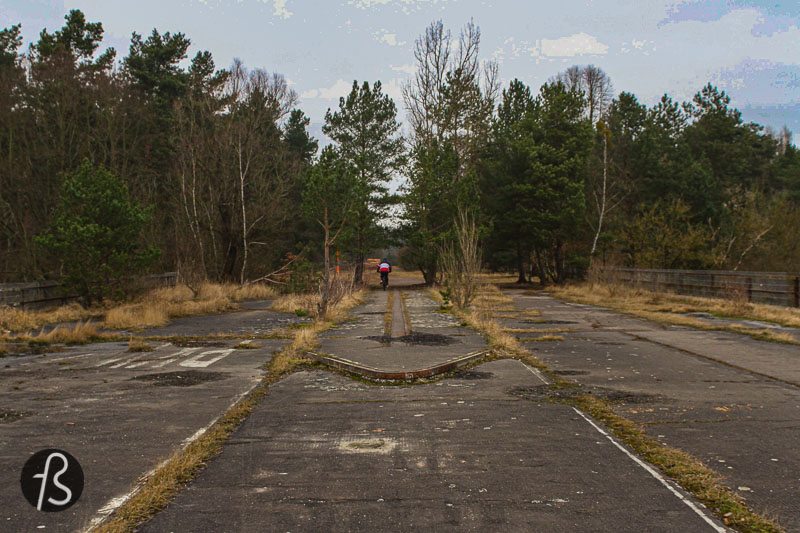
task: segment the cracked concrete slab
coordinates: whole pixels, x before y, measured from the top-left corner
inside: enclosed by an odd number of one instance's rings
[[[481,373],[477,379],[454,378],[412,387],[374,387],[321,371],[299,372],[272,386],[268,396],[233,436],[222,454],[210,462],[206,470],[173,503],[140,530],[145,531],[433,531],[715,531],[713,527],[570,407],[522,399],[507,392],[514,387],[540,385],[540,379],[519,361],[503,360],[481,365],[472,371]]]
[[[189,348],[153,342],[154,352],[128,353],[126,343],[105,343],[71,348],[68,352],[28,358],[7,358],[0,361],[0,405],[24,416],[4,417],[0,423],[0,499],[0,528],[4,531],[76,531],[87,527],[109,501],[130,492],[142,474],[151,470],[221,414],[238,398],[253,387],[264,374],[264,365],[287,340],[258,340],[259,349],[234,350],[235,341],[227,341],[221,346],[197,346]],[[72,454],[83,467],[86,486],[77,504],[62,512],[40,513],[23,498],[19,482],[22,466],[31,454],[46,448],[62,449]]]
[[[732,333],[668,327],[595,307],[578,307],[547,297],[525,295],[516,291],[508,291],[519,310],[537,309],[543,320],[571,320],[576,331],[564,334],[565,340],[559,342],[528,344],[528,348],[553,370],[570,380],[589,386],[615,390],[628,394],[649,396],[648,402],[616,401],[617,413],[642,424],[651,437],[694,455],[723,476],[731,488],[746,487],[740,493],[755,509],[775,519],[789,531],[800,531],[800,453],[797,448],[800,437],[800,387],[788,383],[797,381],[800,357],[800,349],[795,346],[764,342]],[[503,319],[507,327],[519,323],[514,319]]]

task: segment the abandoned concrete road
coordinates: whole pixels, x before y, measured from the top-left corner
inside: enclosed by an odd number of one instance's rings
[[[295,316],[267,311],[270,302],[250,302],[245,311],[218,315],[177,319],[166,328],[145,331],[147,335],[187,335],[175,343],[152,341],[153,352],[128,353],[128,342],[102,343],[71,348],[63,353],[0,359],[0,463],[0,531],[73,531],[85,529],[116,507],[137,484],[137,480],[207,428],[216,418],[258,383],[265,374],[264,365],[288,340],[256,339],[257,349],[236,349],[238,339],[194,339],[190,336],[241,332],[238,328],[246,324],[250,335],[265,334],[301,320]],[[85,487],[79,502],[63,512],[37,512],[22,496],[19,479],[24,462],[35,452],[48,448],[64,449],[78,460],[85,474]]]
[[[367,384],[326,370],[297,371],[275,384],[219,455],[167,508],[142,527],[142,531],[543,531],[728,531],[703,506],[608,434],[604,427],[573,407],[547,402],[546,376],[517,360],[496,360],[453,373],[438,381],[408,386]],[[175,346],[164,342],[149,354],[127,354],[121,344],[103,344],[48,357],[8,360],[0,375],[5,422],[0,427],[2,531],[85,530],[113,498],[122,496],[146,473],[215,418],[263,376],[263,365],[285,340],[258,340],[260,350],[234,350],[235,339],[212,346]],[[541,335],[533,330],[560,327],[562,340],[525,345],[554,372],[614,401],[618,413],[643,425],[652,437],[693,454],[721,474],[758,511],[777,519],[788,531],[800,531],[800,380],[797,347],[755,341],[738,335],[661,326],[598,308],[563,303],[543,294],[509,291],[514,306],[498,318],[523,340]],[[433,299],[394,280],[389,291],[373,291],[366,303],[350,312],[354,319],[323,334],[319,354],[354,369],[390,374],[449,368],[471,354],[479,358],[487,349],[485,339],[438,309]],[[20,495],[19,472],[28,455],[47,447],[63,448],[80,460],[86,474],[85,493],[75,506],[61,513],[39,513]],[[208,317],[182,330],[245,332],[265,325],[253,311]],[[170,331],[182,331],[177,321]]]

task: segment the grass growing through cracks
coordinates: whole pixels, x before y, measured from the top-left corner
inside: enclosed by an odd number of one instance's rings
[[[549,290],[555,296],[565,300],[606,307],[656,322],[692,327],[697,329],[717,331],[726,331],[748,335],[757,340],[769,341],[790,344],[800,344],[797,339],[785,333],[741,325],[716,325],[707,323],[684,314],[695,312],[706,312],[715,316],[742,319],[767,321],[790,327],[800,327],[800,309],[759,304],[754,304],[740,301],[686,296],[668,293],[657,293],[638,288],[615,284],[591,282],[563,287],[554,287]]]
[[[724,479],[693,456],[652,439],[635,423],[617,414],[609,402],[590,395],[564,396],[555,395],[551,401],[570,404],[587,413],[610,429],[615,436],[640,456],[691,493],[727,525],[734,527],[743,533],[785,533],[784,529],[773,521],[750,509],[738,494],[726,486]],[[477,300],[476,310],[451,309],[455,315],[485,336],[497,357],[515,358],[547,374],[553,388],[575,387],[574,383],[552,373],[547,366],[536,358],[512,335],[488,315],[493,304],[508,305],[514,301],[504,295],[496,286],[486,285]],[[557,340],[541,338],[521,340],[526,341]],[[431,296],[436,299],[437,293],[431,292]]]
[[[266,369],[266,374],[259,384],[218,419],[208,430],[186,447],[176,451],[136,488],[131,498],[117,509],[107,520],[91,531],[106,533],[119,533],[132,531],[167,506],[184,487],[199,474],[207,462],[222,451],[224,445],[231,435],[252,412],[261,400],[268,394],[269,386],[290,373],[312,363],[305,353],[315,348],[318,343],[318,334],[332,326],[333,322],[326,320],[317,320],[309,327],[296,330],[292,341],[272,358]],[[361,302],[363,294],[355,293],[343,299],[329,316],[346,317],[348,310]]]

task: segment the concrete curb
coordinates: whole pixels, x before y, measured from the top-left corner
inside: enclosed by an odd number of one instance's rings
[[[428,368],[410,371],[386,371],[363,365],[353,361],[328,355],[319,354],[314,352],[304,352],[310,357],[334,369],[356,374],[371,380],[382,381],[411,381],[429,378],[460,368],[484,357],[490,353],[491,349],[485,349],[451,359]]]

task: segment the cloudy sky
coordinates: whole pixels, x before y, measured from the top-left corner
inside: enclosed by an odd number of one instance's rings
[[[198,50],[211,50],[219,68],[229,66],[235,56],[249,66],[283,73],[301,97],[300,106],[312,119],[317,137],[326,108],[337,106],[339,97],[347,93],[353,80],[380,81],[402,110],[401,86],[414,70],[413,43],[432,21],[440,19],[455,33],[472,18],[482,31],[481,56],[498,61],[504,84],[517,77],[536,90],[552,76],[574,64],[593,64],[602,68],[612,79],[616,92],[629,91],[650,106],[666,93],[679,100],[687,100],[709,81],[726,91],[747,120],[779,128],[786,124],[793,132],[796,145],[800,139],[800,10],[798,0],[562,0],[555,2],[540,0],[133,0],[0,0],[0,26],[22,23],[26,43],[35,40],[42,27],[52,31],[61,27],[68,9],[80,8],[90,21],[103,22],[106,45],[116,47],[120,57],[127,54],[131,32],[149,34],[152,29],[185,33],[192,41],[191,56]]]

